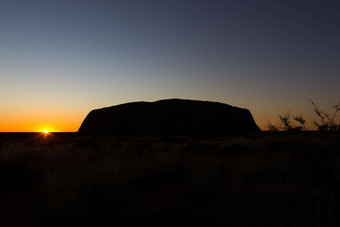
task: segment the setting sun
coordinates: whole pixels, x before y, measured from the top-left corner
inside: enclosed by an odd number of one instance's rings
[[[44,134],[48,134],[49,132],[49,130],[44,130],[43,132]]]

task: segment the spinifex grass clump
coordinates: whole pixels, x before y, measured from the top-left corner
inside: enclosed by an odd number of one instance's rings
[[[314,108],[314,111],[319,120],[313,120],[313,124],[316,125],[319,131],[339,131],[340,129],[340,118],[338,121],[336,118],[337,114],[340,110],[340,104],[331,104],[331,106],[334,110],[333,114],[328,113],[321,110],[320,109],[313,101],[311,101]]]
[[[301,113],[300,115],[295,115],[291,116],[290,112],[287,113],[283,115],[279,115],[279,118],[282,124],[277,126],[269,122],[268,121],[267,127],[271,132],[283,130],[286,131],[299,131],[306,130],[306,120],[302,117]],[[296,122],[300,124],[298,125],[294,125],[296,124],[292,123],[291,119],[292,119]]]
[[[333,113],[328,113],[323,111],[311,100],[314,110],[315,114],[318,119],[316,120],[312,120],[312,123],[317,127],[318,131],[340,131],[340,119],[335,118],[340,110],[340,104],[333,104],[330,106],[334,109]],[[306,120],[303,118],[302,114],[296,115],[291,116],[290,112],[283,115],[278,115],[281,123],[280,125],[275,125],[269,122],[268,121],[267,127],[270,132],[283,130],[284,131],[302,131],[306,130]],[[298,125],[293,124],[291,119],[293,119]]]
[[[279,115],[280,120],[283,125],[284,130],[289,131],[299,131],[304,130],[306,129],[305,122],[306,122],[304,118],[303,118],[301,114],[299,115],[292,116],[293,120],[294,120],[300,124],[301,125],[297,126],[291,122],[290,118],[291,118],[290,112],[286,113],[288,114],[283,115]]]

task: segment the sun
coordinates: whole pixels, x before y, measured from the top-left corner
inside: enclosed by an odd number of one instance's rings
[[[38,127],[36,131],[37,132],[41,133],[43,135],[47,136],[52,134],[53,131],[54,133],[54,128],[51,127],[47,125],[39,127]]]

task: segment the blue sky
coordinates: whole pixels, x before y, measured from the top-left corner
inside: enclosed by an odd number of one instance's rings
[[[146,1],[44,0],[1,0],[0,5],[0,131],[34,131],[46,126],[57,131],[76,131],[89,110],[134,101],[152,101],[173,97],[217,101],[250,109],[258,125],[265,130],[267,120],[275,122],[278,115],[289,111],[304,114],[308,119],[313,117],[310,98],[327,111],[329,103],[340,101],[339,87],[340,83],[340,1],[252,1],[248,0],[230,1],[182,1],[172,0]]]

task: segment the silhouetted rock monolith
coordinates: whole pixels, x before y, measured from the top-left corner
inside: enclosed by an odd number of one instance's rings
[[[261,131],[254,121],[252,116],[249,110],[231,106],[226,104],[216,102],[173,99],[163,100],[153,102],[135,102],[94,110],[89,113],[83,122],[78,132],[83,134],[96,135],[211,135],[242,134]]]

